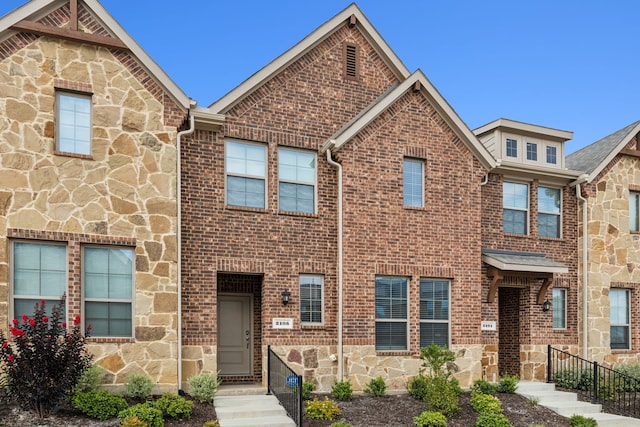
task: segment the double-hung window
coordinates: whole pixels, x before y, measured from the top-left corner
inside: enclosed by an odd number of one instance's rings
[[[435,279],[420,279],[420,347],[423,348],[435,343],[440,346],[449,346],[450,299],[450,282],[447,280]]]
[[[561,190],[556,188],[540,187],[538,189],[538,235],[544,237],[554,237],[559,238],[561,235]]]
[[[423,206],[423,184],[424,180],[423,167],[424,163],[420,160],[404,158],[403,178],[404,198],[404,206],[421,207]]]
[[[505,233],[522,234],[527,234],[528,230],[528,184],[509,182],[503,182],[503,228]]]
[[[516,139],[508,138],[506,140],[506,147],[505,145],[506,151],[506,157],[513,158],[517,158],[518,156],[518,142]]]
[[[316,153],[283,148],[280,148],[278,152],[279,201],[279,210],[292,212],[311,213],[315,213],[316,171]]]
[[[567,290],[563,288],[554,288],[552,294],[553,305],[552,320],[552,327],[555,329],[565,329],[567,324]]]
[[[630,231],[640,231],[640,211],[639,207],[640,199],[640,193],[629,191],[629,227]]]
[[[57,151],[85,155],[91,155],[91,96],[89,95],[60,91],[56,91],[56,137]]]
[[[300,308],[301,324],[308,325],[319,325],[323,324],[323,277],[316,275],[301,275],[299,279],[300,293]]]
[[[407,333],[408,325],[408,311],[407,307],[408,283],[408,278],[388,277],[377,277],[375,280],[375,324],[376,350],[381,351],[408,350],[408,344]]]
[[[66,293],[67,283],[67,271],[68,267],[66,246],[61,244],[37,243],[18,241],[14,241],[12,247],[13,266],[12,276],[13,316],[16,318],[24,314],[28,315],[34,312],[34,304],[42,300],[46,301],[46,312],[51,314],[51,309],[54,304],[60,304],[61,297]]]
[[[549,164],[554,164],[554,166],[557,162],[557,147],[553,146],[546,146],[546,162]]]
[[[526,142],[526,156],[528,161],[532,161],[537,162],[538,159],[537,154],[537,143],[530,142]]]
[[[84,316],[85,324],[92,324],[92,335],[98,337],[131,337],[133,333],[133,294],[134,288],[133,277],[134,271],[133,250],[129,248],[114,248],[86,246],[83,250],[83,260]]]
[[[265,208],[266,192],[266,146],[256,144],[233,141],[226,141],[225,146],[226,201],[227,205],[239,206],[257,208]]]
[[[630,332],[630,291],[626,289],[610,289],[609,295],[610,303],[610,343],[611,349],[631,349]]]

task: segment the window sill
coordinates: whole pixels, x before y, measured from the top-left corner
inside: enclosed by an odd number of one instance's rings
[[[553,237],[543,236],[539,236],[540,240],[551,241],[556,241],[563,242],[566,240],[562,237]]]
[[[631,349],[611,349],[611,354],[628,354],[632,353],[635,354],[636,352]]]
[[[289,211],[284,211],[280,210],[279,212],[278,210],[278,214],[288,216],[293,216],[311,218],[318,218],[318,214],[314,213],[308,213]]]
[[[268,210],[265,208],[257,208],[242,206],[231,205],[227,205],[224,207],[228,210],[239,211],[251,212],[260,213],[268,213]]]
[[[130,338],[124,337],[90,337],[85,340],[89,343],[134,343],[136,342],[135,338],[129,337]]]
[[[303,330],[322,330],[326,329],[326,326],[323,324],[301,324],[300,329]]]
[[[425,206],[409,206],[403,205],[403,207],[405,210],[414,211],[425,211],[427,210]]]
[[[69,157],[78,158],[88,160],[93,160],[93,156],[89,155],[77,153],[67,152],[62,151],[54,150],[54,155]]]
[[[412,352],[410,350],[406,350],[386,351],[380,351],[376,350],[376,355],[379,356],[383,357],[396,356],[411,356]]]

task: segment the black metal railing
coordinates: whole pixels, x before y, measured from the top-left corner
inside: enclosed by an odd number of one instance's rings
[[[627,374],[606,367],[561,350],[553,348],[549,344],[548,349],[547,374],[547,382],[554,383],[559,387],[572,390],[588,399],[593,403],[601,404],[607,412],[640,418],[640,380]]]
[[[271,346],[268,346],[268,389],[267,393],[275,395],[288,414],[294,421],[298,427],[302,427],[302,376],[295,373],[276,353],[272,351]]]

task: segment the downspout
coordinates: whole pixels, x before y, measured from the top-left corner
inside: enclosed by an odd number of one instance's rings
[[[181,246],[181,193],[181,140],[182,136],[191,135],[195,130],[195,118],[193,114],[189,114],[189,128],[183,131],[177,133],[176,149],[177,165],[177,177],[176,181],[177,195],[177,261],[178,265],[177,272],[177,302],[178,300],[177,314],[177,378],[179,394],[183,395],[182,384],[182,285],[181,281],[182,277]],[[195,107],[195,102],[191,101],[191,108]]]
[[[582,203],[582,276],[583,298],[583,358],[589,360],[588,353],[588,297],[588,254],[587,252],[588,248],[587,205],[587,199],[583,197],[580,182],[576,186],[576,193],[577,197]]]
[[[338,316],[337,323],[338,341],[337,345],[338,349],[338,381],[342,381],[344,376],[343,371],[344,358],[343,351],[343,209],[342,205],[343,193],[343,173],[341,164],[332,159],[331,154],[331,150],[335,145],[335,141],[332,140],[326,150],[327,160],[329,164],[337,169],[338,175],[338,193],[337,200],[338,222],[337,226],[338,230],[337,270],[338,298]]]

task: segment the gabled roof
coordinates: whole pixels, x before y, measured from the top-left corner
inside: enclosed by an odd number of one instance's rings
[[[128,49],[144,68],[176,103],[186,109],[190,107],[190,99],[162,69],[135,41],[106,10],[97,0],[76,0],[85,7],[112,37],[95,35],[98,45],[100,39],[112,38],[115,46],[121,45],[123,49]],[[29,30],[34,27],[35,22],[48,15],[66,4],[70,0],[32,0],[1,18],[0,19],[0,43],[20,31],[38,33],[37,29]],[[65,29],[52,28],[63,38],[71,34],[71,30]],[[55,33],[50,37],[56,37]],[[15,25],[17,29],[11,28]]]
[[[209,106],[213,113],[223,114],[236,104],[251,94],[263,84],[328,37],[341,27],[353,15],[356,19],[356,25],[370,44],[374,47],[380,56],[401,81],[409,76],[410,72],[372,25],[356,4],[352,3],[351,5],[322,25],[297,44],[288,50],[217,101]]]
[[[628,143],[634,136],[640,132],[640,120],[639,120],[567,156],[565,162],[570,169],[582,171],[588,175],[586,181],[589,182],[595,178],[613,159]]]
[[[417,70],[401,83],[393,87],[371,104],[357,116],[326,141],[321,149],[324,153],[328,148],[338,149],[352,138],[410,90],[418,86],[420,91],[464,143],[472,152],[488,171],[496,166],[495,160],[486,148],[476,137],[458,115],[431,83],[421,70]]]

